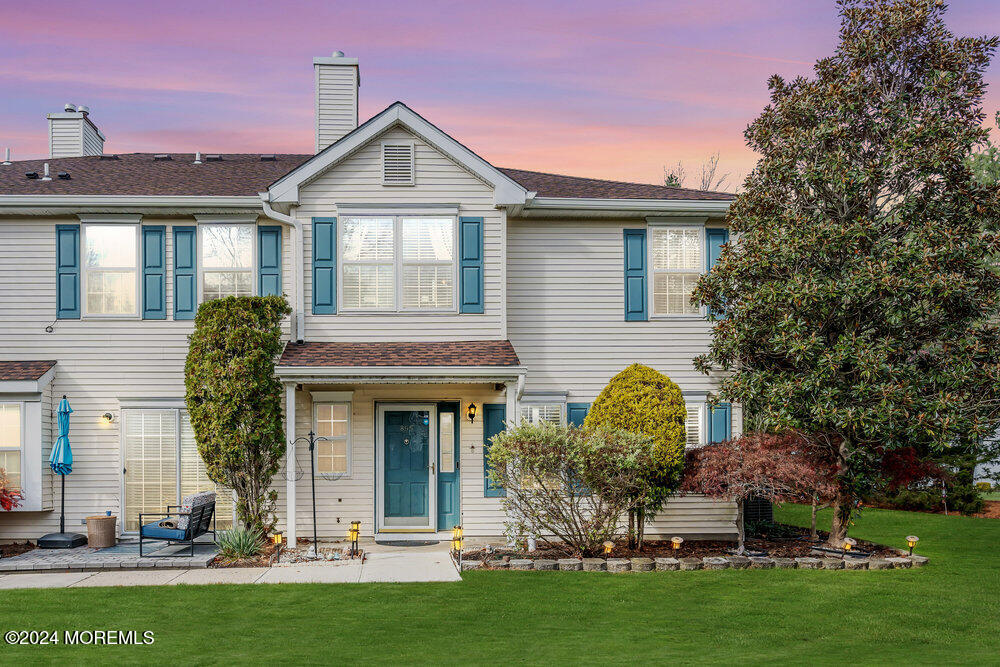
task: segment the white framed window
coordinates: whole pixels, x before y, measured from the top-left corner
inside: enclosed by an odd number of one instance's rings
[[[83,240],[81,245],[83,254],[84,315],[96,317],[138,317],[138,271],[139,261],[138,224],[113,224],[87,223],[82,226]]]
[[[415,184],[415,156],[414,143],[410,141],[382,142],[382,184],[388,186],[411,186]]]
[[[543,422],[550,422],[558,424],[563,423],[564,409],[565,405],[560,403],[540,403],[536,404],[522,404],[520,407],[520,416],[521,420],[532,424],[537,424]]]
[[[18,402],[0,402],[0,467],[4,470],[10,484],[15,489],[20,490],[22,486],[22,468],[24,437],[24,429],[22,404]]]
[[[456,242],[456,221],[455,217],[407,216],[344,216],[339,227],[341,255],[340,312],[455,312],[457,308],[456,285],[457,279]]]
[[[234,515],[233,495],[232,491],[209,480],[204,462],[199,452],[187,411],[171,408],[129,408],[122,411],[123,476],[124,512],[123,531],[134,532],[139,530],[139,513],[167,512],[167,505],[178,505],[183,497],[201,491],[214,490],[216,494],[215,522],[218,529],[232,528]],[[149,521],[164,517],[149,517]]]
[[[256,226],[252,224],[232,223],[203,223],[198,225],[199,233],[199,253],[201,300],[205,301],[230,296],[252,296],[255,292],[254,285],[255,235]]]
[[[692,225],[651,225],[649,246],[652,286],[650,290],[651,312],[652,316],[687,315],[701,315],[702,311],[699,305],[691,303],[691,294],[705,267],[705,236],[703,227]]]
[[[316,435],[326,439],[317,442],[315,447],[316,469],[319,474],[340,475],[349,475],[351,459],[351,402],[321,402],[314,404],[314,428]]]
[[[702,403],[691,403],[689,400],[686,404],[687,415],[685,425],[686,436],[685,441],[686,448],[694,448],[702,446],[705,442],[703,437],[705,417],[705,405]]]

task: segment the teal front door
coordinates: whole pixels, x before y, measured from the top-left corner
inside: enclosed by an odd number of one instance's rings
[[[431,528],[431,482],[432,445],[430,434],[430,410],[392,410],[386,409],[384,415],[384,527],[389,528]]]

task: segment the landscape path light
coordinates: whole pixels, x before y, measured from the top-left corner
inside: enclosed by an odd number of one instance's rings
[[[909,548],[909,555],[912,556],[914,548],[919,540],[918,536],[910,535],[906,537],[907,544]]]

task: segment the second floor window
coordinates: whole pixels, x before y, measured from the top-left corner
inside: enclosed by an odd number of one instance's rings
[[[253,280],[254,224],[203,224],[199,226],[201,254],[202,284],[202,296],[204,301],[230,296],[253,296]]]
[[[705,267],[704,250],[705,246],[704,229],[693,226],[652,226],[650,243],[652,275],[652,315],[698,315],[702,313],[699,306],[691,303],[691,293]]]
[[[345,217],[341,227],[341,307],[343,311],[454,311],[456,306],[455,222],[454,218],[386,216],[382,217]]]
[[[137,316],[138,267],[138,226],[130,224],[86,224],[83,229],[85,303],[85,314],[93,316]]]

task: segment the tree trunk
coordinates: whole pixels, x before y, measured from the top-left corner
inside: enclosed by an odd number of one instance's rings
[[[637,534],[636,546],[637,550],[641,552],[644,544],[644,535],[645,513],[641,508],[637,510],[636,526]]]
[[[742,556],[745,552],[745,525],[744,518],[745,514],[744,510],[745,500],[741,498],[737,500],[737,519],[738,543],[737,554]]]
[[[810,538],[813,541],[818,540],[817,529],[818,497],[814,494],[812,498],[811,515]]]
[[[629,548],[635,548],[635,515],[636,511],[635,508],[630,508],[628,514],[628,531],[627,544]]]
[[[844,540],[847,536],[854,499],[847,484],[843,480],[838,480],[836,496],[831,505],[833,512],[830,534],[827,543],[830,547],[839,549],[843,547]],[[847,470],[848,464],[849,445],[845,439],[840,445],[837,454],[837,467],[840,474]]]

